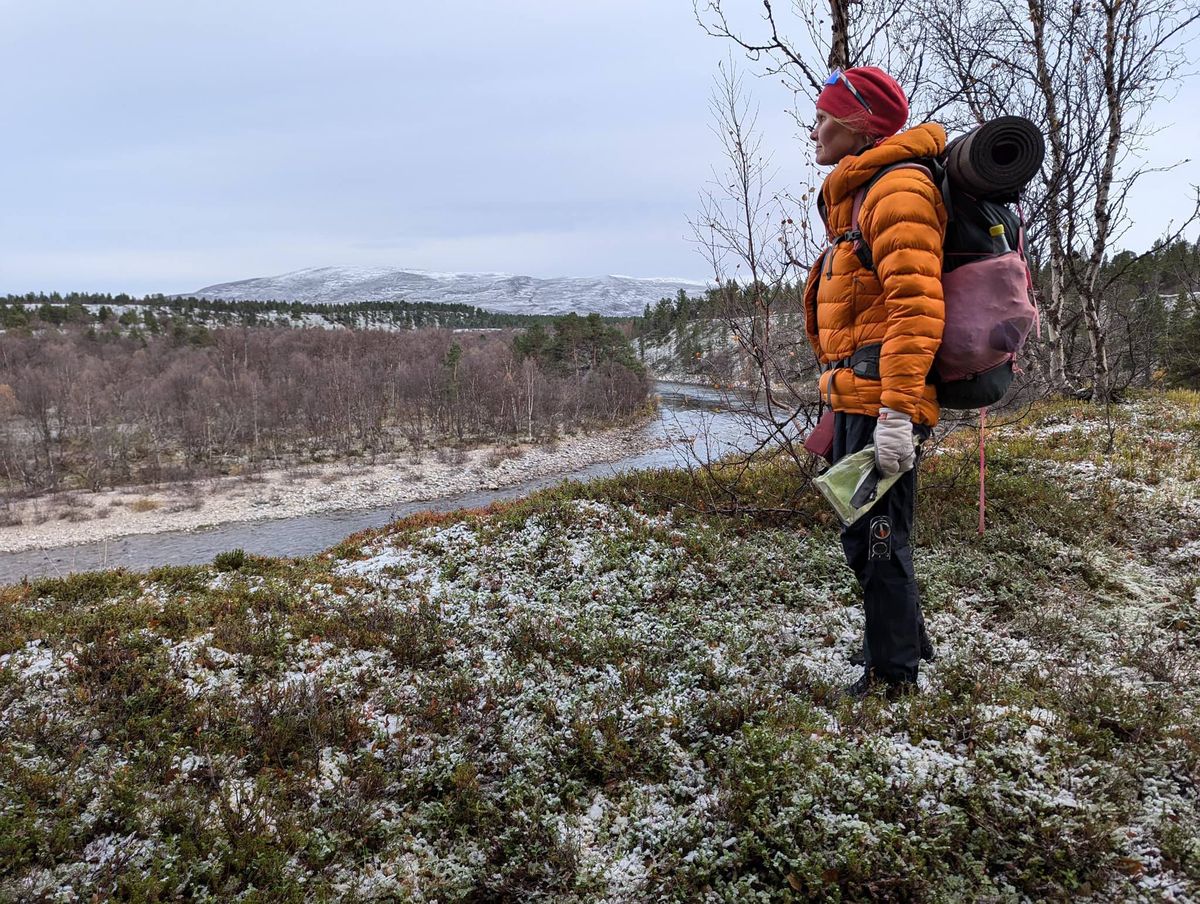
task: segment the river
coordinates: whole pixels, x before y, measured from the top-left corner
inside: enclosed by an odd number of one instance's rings
[[[237,548],[262,556],[307,556],[328,548],[354,532],[383,526],[398,518],[425,511],[441,512],[485,506],[493,501],[518,498],[569,479],[585,480],[635,470],[685,466],[717,458],[750,440],[745,419],[732,413],[725,393],[703,386],[661,381],[655,385],[659,400],[658,415],[642,429],[669,445],[614,461],[545,477],[498,490],[484,490],[448,497],[374,508],[224,524],[197,530],[137,534],[109,540],[47,549],[35,549],[0,554],[0,584],[18,581],[25,577],[59,577],[74,572],[121,567],[140,570],[160,565],[183,565],[209,563],[217,553]]]

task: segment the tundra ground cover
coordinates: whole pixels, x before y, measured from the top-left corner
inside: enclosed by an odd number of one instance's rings
[[[420,518],[351,538],[324,556],[288,562],[225,554],[212,566],[93,574],[5,589],[0,607],[0,900],[411,900],[415,901],[1188,900],[1200,896],[1200,638],[1196,477],[1200,396],[1176,394],[1105,411],[1054,405],[1001,432],[990,448],[991,528],[974,537],[973,493],[951,435],[925,466],[918,558],[925,612],[941,656],[921,673],[922,694],[890,705],[880,698],[832,705],[827,692],[856,675],[846,660],[863,627],[853,582],[820,505],[785,465],[765,466],[745,476],[747,496],[794,501],[804,517],[782,520],[773,502],[737,521],[707,517],[678,471],[571,486],[484,512]]]

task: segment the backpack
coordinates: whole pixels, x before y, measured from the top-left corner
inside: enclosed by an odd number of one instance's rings
[[[1001,400],[1013,381],[1015,359],[1039,318],[1033,299],[1032,279],[1024,252],[1024,226],[1021,216],[1008,205],[1017,200],[1016,194],[988,199],[975,196],[956,184],[940,159],[922,158],[894,163],[879,170],[855,195],[850,230],[834,239],[833,244],[849,241],[864,266],[876,273],[871,251],[859,228],[858,215],[870,189],[887,173],[904,167],[925,171],[942,193],[949,218],[943,250],[943,284],[945,303],[945,324],[942,340],[927,381],[936,386],[939,406],[954,409],[984,408]],[[856,351],[857,362],[878,373],[879,345]]]

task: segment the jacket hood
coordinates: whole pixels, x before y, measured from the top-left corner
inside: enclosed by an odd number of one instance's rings
[[[931,122],[919,125],[890,137],[860,154],[845,156],[827,177],[822,187],[826,205],[831,208],[861,187],[880,169],[891,164],[920,157],[937,157],[946,149],[946,131],[940,124]]]

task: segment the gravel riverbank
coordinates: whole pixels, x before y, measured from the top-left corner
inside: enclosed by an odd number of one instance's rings
[[[567,438],[553,445],[487,446],[456,454],[425,453],[418,463],[403,455],[374,461],[353,460],[270,471],[242,477],[223,477],[191,483],[133,487],[95,493],[55,494],[13,504],[11,512],[21,523],[0,527],[0,552],[67,546],[138,534],[197,529],[221,524],[387,506],[391,504],[453,496],[479,489],[497,489],[559,473],[568,474],[582,467],[619,459],[668,444],[639,424]]]

